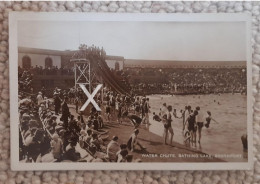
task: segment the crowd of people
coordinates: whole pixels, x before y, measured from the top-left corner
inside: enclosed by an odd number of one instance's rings
[[[194,109],[190,106],[189,105],[180,110],[180,113],[177,113],[177,110],[175,109],[170,105],[167,106],[165,102],[160,109],[158,116],[154,111],[153,116],[153,120],[160,122],[162,122],[164,126],[164,143],[167,144],[168,136],[169,132],[171,135],[170,140],[170,144],[172,144],[174,133],[172,125],[172,122],[176,121],[176,119],[182,119],[183,127],[182,129],[185,143],[195,143],[196,145],[197,137],[197,133],[198,135],[198,141],[199,145],[201,143],[202,129],[204,127],[209,128],[211,121],[218,123],[211,115],[211,111],[207,111],[207,116],[202,112],[199,106],[198,106]]]
[[[49,66],[45,67],[36,65],[34,66],[29,67],[31,68],[25,68],[27,69],[21,68],[19,65],[18,68],[19,73],[23,73],[25,71],[29,72],[34,75],[74,75],[74,72],[72,68],[68,68],[62,67],[58,68],[58,66]]]
[[[104,60],[106,56],[106,52],[103,47],[101,48],[98,47],[92,44],[93,45],[89,46],[85,44],[80,44],[79,49],[80,52],[82,52],[78,54],[81,54],[85,57],[83,58],[90,57],[98,57]]]
[[[162,94],[198,94],[221,93],[246,93],[246,68],[205,68],[201,69],[197,68],[165,68],[161,69],[147,68],[134,68],[132,69],[128,68],[125,72],[129,77],[130,82],[131,86],[135,93],[140,94],[155,94],[160,92]]]
[[[86,101],[86,97],[81,90],[70,89],[66,91],[56,88],[53,92],[53,97],[49,98],[40,90],[36,96],[21,92],[19,96],[20,142],[20,160],[28,162],[58,162],[66,160],[75,161],[85,161],[80,153],[80,149],[84,150],[93,157],[93,160],[116,162],[126,162],[141,161],[133,158],[131,152],[135,151],[137,145],[144,149],[137,139],[139,132],[138,127],[145,117],[148,124],[149,118],[147,116],[149,105],[148,106],[149,99],[144,98],[140,101],[143,104],[138,104],[139,98],[135,100],[135,113],[131,113],[132,97],[125,95],[121,95],[105,88],[103,99],[100,92],[95,96],[95,100],[99,106],[103,107],[105,112],[104,116],[93,107],[89,110],[88,116],[82,112],[78,108]],[[134,129],[127,142],[119,144],[120,137],[114,134],[109,142],[109,132],[104,129],[104,122],[116,121],[120,124],[127,119],[133,124]],[[136,108],[140,105],[146,105],[146,110],[142,112],[141,108]],[[74,114],[69,107],[69,105],[75,106],[76,111]],[[78,115],[75,118],[75,113]]]
[[[66,160],[75,161],[86,161],[79,150],[84,150],[92,157],[91,161],[110,162],[131,162],[142,161],[138,158],[134,158],[132,152],[136,151],[139,146],[142,151],[146,149],[141,143],[138,138],[140,125],[150,126],[149,118],[150,110],[149,98],[142,96],[120,94],[105,87],[102,92],[97,93],[94,99],[102,109],[102,113],[97,111],[94,107],[89,109],[88,116],[79,110],[79,109],[87,99],[82,90],[72,88],[67,90],[55,89],[51,98],[44,95],[44,91],[40,91],[35,97],[26,93],[19,93],[20,145],[20,160],[31,162],[45,162],[56,161],[58,162]],[[207,112],[207,116],[203,114],[199,106],[193,108],[188,105],[178,112],[170,105],[164,103],[160,109],[158,116],[154,111],[153,116],[153,120],[160,122],[164,128],[164,143],[173,145],[174,130],[173,123],[175,118],[182,119],[183,125],[183,135],[185,138],[185,143],[201,143],[202,129],[204,127],[209,128],[211,121],[218,123],[211,115],[211,111],[202,110]],[[126,123],[131,123],[133,127],[133,132],[129,137],[128,141],[120,140],[120,135],[112,135],[104,129],[107,122],[116,122],[120,125]],[[75,113],[71,111],[70,105],[75,106]],[[22,74],[25,76],[30,77],[26,74]]]
[[[246,70],[239,68],[216,68],[198,69],[194,68],[176,69],[172,68],[158,69],[141,68],[137,69],[125,69],[122,71],[114,71],[110,69],[105,62],[105,58],[106,54],[104,50],[94,46],[81,45],[78,54],[82,54],[86,57],[96,58],[96,67],[99,67],[101,77],[105,82],[104,88],[95,95],[94,99],[98,106],[103,110],[98,112],[93,105],[82,112],[80,108],[86,102],[87,97],[81,88],[75,88],[59,89],[57,86],[50,94],[46,94],[46,90],[44,86],[39,89],[34,89],[32,82],[34,79],[34,75],[68,75],[73,76],[74,72],[73,68],[43,67],[37,66],[25,69],[18,67],[19,112],[19,138],[20,161],[29,162],[60,162],[64,161],[81,162],[141,162],[140,158],[134,158],[135,153],[139,147],[142,151],[148,149],[139,141],[140,126],[149,126],[150,105],[149,98],[145,95],[152,94],[194,94],[217,93],[245,93],[246,89]],[[157,115],[154,111],[153,116],[153,120],[161,122],[164,129],[164,136],[163,143],[173,145],[174,129],[173,124],[174,118],[182,119],[183,125],[183,135],[185,138],[185,142],[197,143],[201,144],[201,132],[203,127],[209,128],[211,121],[218,122],[212,118],[210,111],[207,111],[207,117],[204,116],[199,106],[193,108],[188,105],[179,113],[170,105],[164,103]],[[132,125],[133,131],[128,136],[128,140],[123,139],[117,134],[112,135],[105,127],[112,122],[116,122],[119,127],[125,124]]]
[[[18,68],[18,90],[21,91],[29,93],[32,92],[33,88],[32,90],[32,85],[33,75],[30,71],[22,69],[19,66]]]

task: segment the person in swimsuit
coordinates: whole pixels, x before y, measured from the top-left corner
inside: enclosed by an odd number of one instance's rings
[[[183,115],[184,119],[183,117],[183,133],[185,128],[185,123],[189,117],[189,116],[191,113],[191,106],[185,106],[185,109]]]
[[[136,129],[141,123],[142,123],[143,119],[136,115],[131,113],[128,113],[128,111],[126,111],[123,113],[123,117],[128,117],[126,118],[130,119]]]
[[[188,118],[187,118],[185,122],[185,127],[187,122],[188,122],[188,131],[189,131],[191,136],[191,140],[192,142],[196,142],[196,130],[195,125],[196,121],[196,117],[198,113],[196,110],[191,114],[190,114]]]
[[[155,114],[155,112],[153,112],[153,120],[160,122],[161,122],[161,119],[159,115]]]
[[[183,117],[178,117],[177,112],[176,108],[175,110],[174,108],[173,114],[174,118],[180,119],[181,118]]]
[[[166,103],[163,103],[163,105],[160,109],[161,119],[163,119],[165,115],[166,115],[168,110],[167,111],[167,107]]]
[[[128,141],[127,140],[127,145],[128,149],[132,152],[136,151],[136,146],[138,146],[142,149],[141,150],[147,149],[142,145],[141,144],[138,140],[138,138],[139,130],[137,129],[135,129],[133,133],[130,137]]]
[[[206,122],[205,127],[208,128],[209,128],[209,127],[211,120],[216,121],[214,122],[219,123],[214,119],[212,118],[211,113],[210,111],[207,111],[208,116],[206,118]]]
[[[197,110],[198,114],[196,117],[196,123],[198,128],[198,132],[199,138],[198,142],[200,145],[201,135],[202,127],[204,126],[203,119],[203,114],[200,110],[200,107],[196,107],[196,112]]]
[[[135,113],[135,114],[139,116],[140,114],[140,112],[141,110],[139,97],[137,97],[133,105],[134,105]]]
[[[173,145],[172,144],[174,134],[172,126],[172,116],[171,114],[172,110],[172,106],[169,105],[167,108],[168,112],[166,115],[166,120],[164,126],[165,138],[164,143],[167,145],[168,132],[170,132],[171,136],[171,143],[169,144]]]

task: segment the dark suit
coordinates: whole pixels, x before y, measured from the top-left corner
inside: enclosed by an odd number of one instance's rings
[[[68,118],[70,117],[70,113],[69,108],[66,102],[63,102],[62,105],[62,115],[61,119],[64,123],[64,127],[67,128],[68,126]]]
[[[60,110],[61,104],[61,100],[57,95],[54,99],[55,113],[56,114],[58,114]]]

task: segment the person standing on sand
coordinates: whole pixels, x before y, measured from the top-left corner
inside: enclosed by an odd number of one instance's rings
[[[123,108],[121,102],[118,102],[118,110],[117,119],[119,120],[117,120],[119,124],[122,124],[122,114]]]
[[[163,103],[163,105],[160,109],[161,117],[161,120],[167,113],[168,112],[166,103]]]
[[[198,113],[196,110],[194,112],[190,114],[188,118],[186,119],[184,127],[185,126],[186,126],[187,121],[188,123],[188,130],[190,133],[191,137],[191,141],[196,143],[196,129],[195,125],[196,121],[196,117]]]
[[[145,118],[143,122],[147,124],[148,126],[150,124],[149,119],[149,110],[150,112],[149,98],[146,98],[144,105],[144,108]]]
[[[172,110],[172,106],[168,106],[168,108],[167,106],[168,112],[166,116],[166,121],[164,125],[165,138],[164,143],[167,145],[168,132],[170,132],[171,136],[171,140],[170,144],[172,145],[173,138],[174,134],[172,126],[172,116],[171,114]]]
[[[68,97],[65,97],[61,107],[62,107],[62,112],[61,121],[65,122],[64,123],[64,128],[67,129],[68,127],[68,120],[70,116],[70,113],[69,108],[67,103],[68,101]]]
[[[55,93],[54,96],[54,102],[55,110],[55,114],[58,115],[60,111],[62,101],[57,93]]]
[[[184,110],[181,109],[180,111],[181,115],[180,119],[182,119],[183,125],[183,132],[185,128],[184,124],[185,122],[185,113],[187,109],[187,106],[185,106]]]
[[[202,112],[200,111],[200,107],[198,107],[200,106],[196,107],[196,112],[197,110],[198,114],[196,117],[196,122],[198,129],[198,134],[199,138],[198,142],[200,145],[201,137],[201,132],[204,125],[203,120],[204,122],[204,117]]]
[[[185,127],[185,123],[189,117],[191,113],[191,106],[185,106],[184,117],[183,131],[184,132]]]
[[[133,105],[134,105],[135,113],[136,115],[140,116],[140,110],[141,110],[139,97],[136,97],[135,101]]]
[[[167,108],[166,103],[163,103],[163,105],[160,109],[160,113],[158,114],[160,114],[160,118],[163,124],[163,125],[167,124],[167,112],[168,112]],[[166,133],[164,130],[163,137],[165,137],[165,133]]]
[[[145,97],[143,97],[141,101],[141,106],[140,104],[141,110],[141,117],[144,118],[145,118],[145,109],[144,111],[145,103]]]

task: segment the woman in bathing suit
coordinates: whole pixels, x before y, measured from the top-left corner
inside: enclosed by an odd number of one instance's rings
[[[211,113],[210,111],[207,111],[208,117],[206,118],[206,122],[205,127],[208,128],[209,128],[209,127],[211,120],[216,121],[214,122],[219,123],[214,119],[212,118]]]

